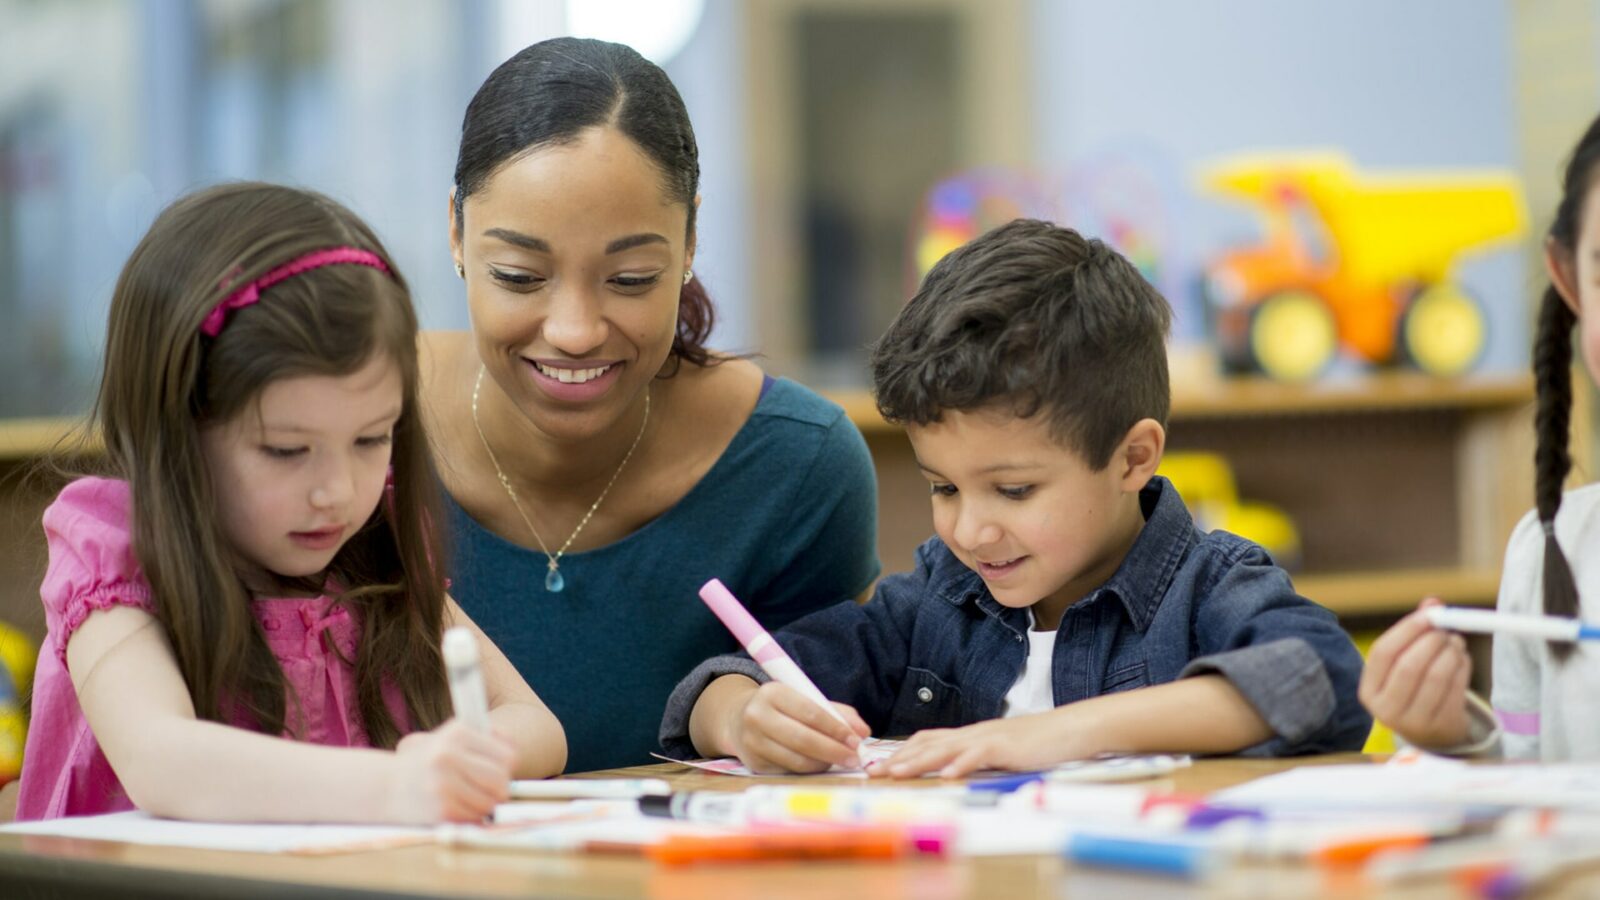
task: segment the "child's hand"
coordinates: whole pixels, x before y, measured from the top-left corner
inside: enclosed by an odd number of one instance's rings
[[[510,742],[499,734],[486,734],[452,719],[434,730],[407,735],[396,745],[396,783],[391,795],[397,821],[430,824],[441,821],[478,822],[491,814],[496,804],[508,800],[515,752]]]
[[[753,771],[763,773],[813,773],[825,771],[832,765],[859,768],[857,748],[871,730],[852,707],[838,703],[832,704],[850,724],[841,723],[793,688],[774,681],[763,684],[751,694],[747,702],[733,710],[727,733],[737,756]]]
[[[1078,746],[1072,735],[1082,729],[1071,728],[1065,706],[1049,712],[987,721],[955,729],[930,729],[916,733],[892,757],[870,770],[874,777],[914,777],[936,771],[941,778],[960,778],[982,769],[1025,771],[1043,769],[1070,760],[1093,755],[1090,748]]]
[[[1467,743],[1472,730],[1465,693],[1471,676],[1471,662],[1464,639],[1458,634],[1433,628],[1421,610],[1441,604],[1438,599],[1428,598],[1373,642],[1359,685],[1358,698],[1378,720],[1409,742],[1422,748],[1441,748]]]

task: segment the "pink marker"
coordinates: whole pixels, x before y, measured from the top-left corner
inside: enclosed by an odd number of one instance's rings
[[[713,578],[699,590],[700,597],[729,630],[749,654],[772,679],[793,688],[825,710],[834,718],[849,727],[849,723],[783,649],[719,580]]]

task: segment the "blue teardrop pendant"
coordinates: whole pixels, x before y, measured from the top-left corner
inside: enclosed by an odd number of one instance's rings
[[[549,569],[545,582],[546,590],[553,593],[558,593],[562,591],[564,587],[564,579],[556,566],[552,565]]]

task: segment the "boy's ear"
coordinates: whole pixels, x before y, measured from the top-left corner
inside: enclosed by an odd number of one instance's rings
[[[1142,489],[1155,474],[1164,452],[1165,440],[1165,429],[1155,419],[1145,418],[1134,424],[1128,431],[1113,457],[1112,465],[1119,467],[1119,477],[1124,491],[1137,492]]]

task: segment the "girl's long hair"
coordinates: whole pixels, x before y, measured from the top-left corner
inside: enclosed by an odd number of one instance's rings
[[[393,747],[405,727],[430,728],[449,716],[440,647],[445,602],[438,488],[418,410],[417,321],[406,286],[376,236],[351,211],[315,193],[266,184],[238,182],[186,195],[160,214],[125,266],[112,298],[102,385],[96,402],[94,423],[105,442],[108,471],[131,485],[134,552],[152,589],[155,608],[200,718],[231,723],[241,714],[262,732],[277,734],[294,724],[286,711],[285,677],[250,609],[250,598],[220,524],[218,502],[232,487],[212,482],[200,448],[201,428],[257,413],[259,393],[278,378],[351,375],[373,360],[390,359],[403,376],[403,407],[392,440],[392,487],[369,521],[342,546],[325,574],[291,586],[317,593],[328,589],[362,626],[354,665],[361,721],[373,746]],[[263,291],[259,303],[232,312],[216,338],[202,335],[201,322],[223,297],[269,270],[312,251],[343,246],[366,249],[389,263],[390,274],[361,265],[332,265],[295,275]],[[396,722],[382,698],[386,680],[400,688],[410,723]]]
[[[1561,504],[1563,485],[1572,465],[1569,447],[1572,388],[1571,384],[1572,332],[1578,319],[1552,283],[1543,291],[1532,355],[1536,386],[1536,507],[1544,533],[1543,594],[1542,603],[1545,614],[1570,617],[1578,615],[1579,599],[1573,573],[1555,534],[1555,519]],[[1580,222],[1593,180],[1596,163],[1600,161],[1600,118],[1594,120],[1580,139],[1562,177],[1563,195],[1546,237],[1551,251],[1565,255],[1570,262],[1575,256]],[[1571,654],[1571,644],[1551,642],[1551,650],[1559,660]]]

